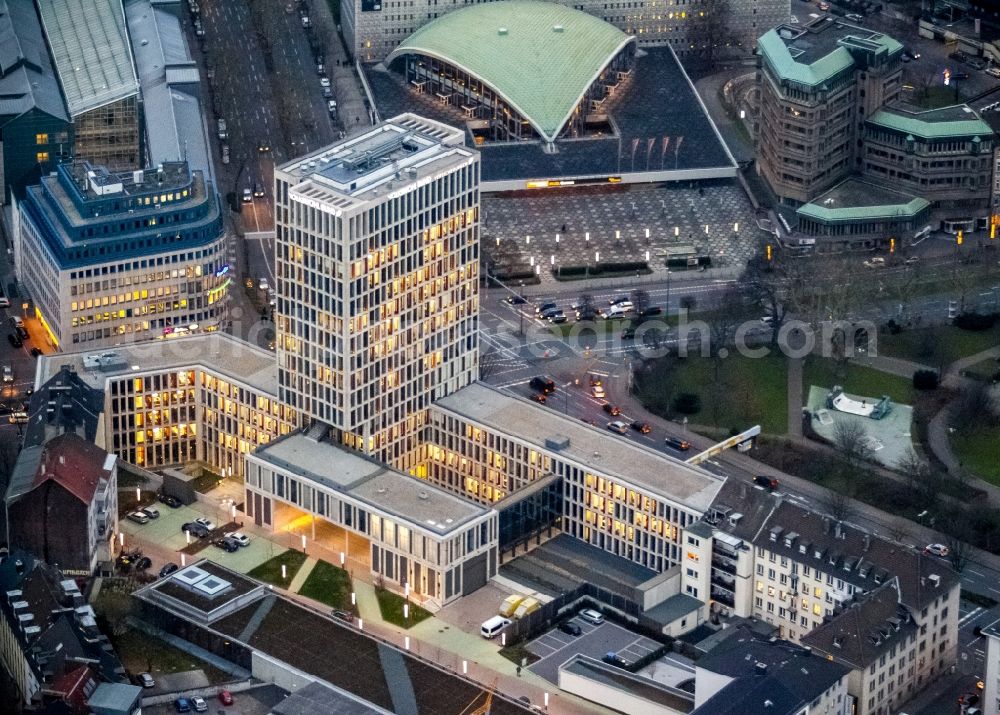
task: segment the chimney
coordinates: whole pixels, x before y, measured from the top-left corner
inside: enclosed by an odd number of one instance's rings
[[[756,662],[755,667],[756,671],[758,675],[766,675],[768,670],[768,665],[764,662]]]
[[[867,552],[869,550],[871,541],[870,535],[865,534],[863,541],[863,552]]]
[[[839,539],[844,538],[843,530],[842,526],[842,522],[838,520],[834,525],[835,533],[835,538]]]
[[[60,464],[61,465],[65,465],[65,459],[64,455],[59,455],[58,460]]]
[[[824,534],[829,534],[830,528],[830,519],[827,517],[823,517],[824,530]]]

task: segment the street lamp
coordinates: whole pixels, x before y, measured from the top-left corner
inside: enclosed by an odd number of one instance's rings
[[[590,233],[589,232],[585,232],[585,241],[589,243],[590,235]]]
[[[680,227],[676,226],[674,228],[674,233],[675,237],[679,237],[679,228]]]

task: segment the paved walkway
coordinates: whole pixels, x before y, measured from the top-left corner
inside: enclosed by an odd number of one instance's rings
[[[130,616],[127,619],[129,626],[155,637],[165,641],[174,647],[208,663],[219,670],[228,673],[238,679],[249,679],[251,676],[250,672],[227,660],[207,650],[168,632],[162,630],[140,619]]]
[[[936,370],[933,367],[905,359],[879,355],[867,355],[852,359],[856,364],[866,366],[884,372],[908,379],[912,379],[914,373],[919,370]]]
[[[294,576],[289,585],[289,590],[295,593],[299,592],[308,577],[319,561],[313,557],[308,557],[303,565]]]
[[[788,434],[793,437],[802,437],[803,408],[804,404],[803,395],[803,358],[789,358],[788,363],[787,406],[788,412]]]

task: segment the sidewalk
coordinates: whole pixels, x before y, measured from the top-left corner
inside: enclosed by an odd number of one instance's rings
[[[318,562],[316,558],[308,556],[305,562],[295,575],[289,585],[289,592],[298,593]]]

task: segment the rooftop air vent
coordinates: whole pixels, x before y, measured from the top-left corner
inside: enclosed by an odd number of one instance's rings
[[[500,27],[498,30],[498,35],[501,36],[506,36],[508,33],[508,29],[505,27]]]
[[[418,497],[423,500],[425,500],[429,499],[429,495],[427,491],[423,490],[422,490],[418,493]]]
[[[554,25],[552,29],[553,29],[553,31],[557,33],[561,33],[564,32],[564,26],[560,25]]]

